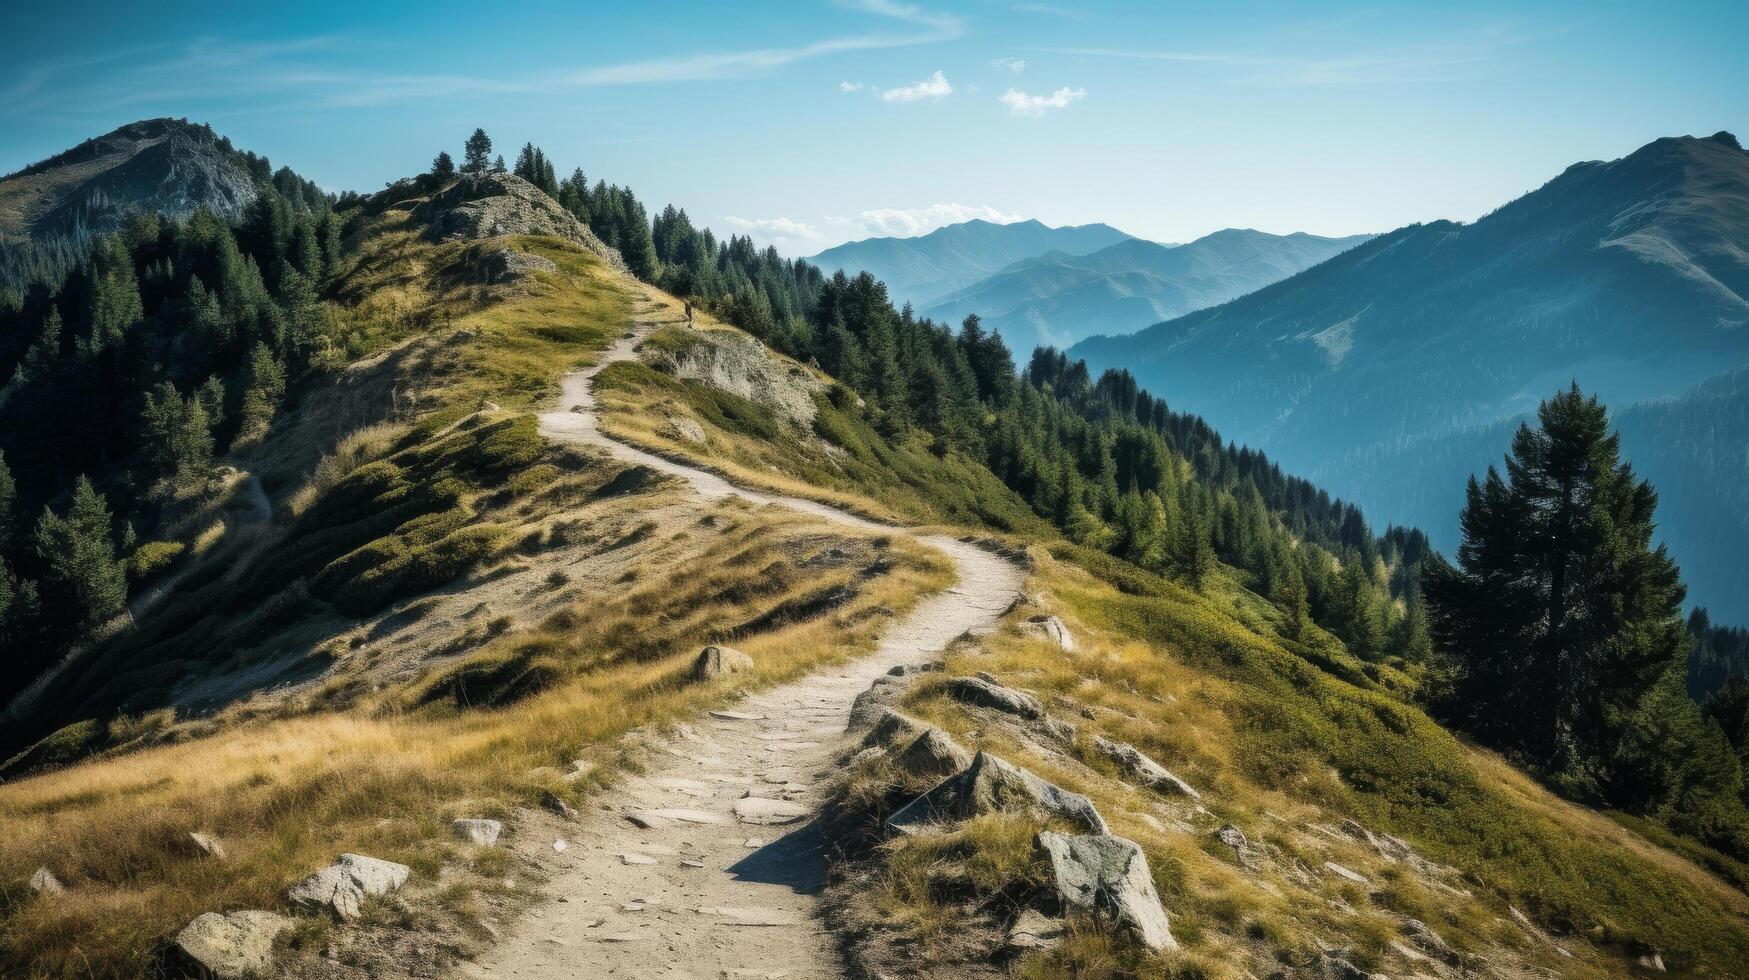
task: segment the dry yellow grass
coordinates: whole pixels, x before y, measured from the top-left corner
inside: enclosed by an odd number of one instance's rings
[[[596,617],[589,602],[542,635],[561,650],[604,657],[605,663],[584,664],[546,693],[495,711],[400,711],[397,690],[350,712],[235,725],[209,738],[122,755],[0,787],[0,817],[10,831],[0,843],[0,880],[18,882],[40,863],[51,867],[71,888],[60,900],[34,900],[13,892],[1,934],[8,976],[132,976],[149,969],[151,951],[164,936],[204,910],[275,906],[284,887],[342,851],[360,851],[410,863],[427,885],[457,855],[446,821],[460,815],[501,814],[552,789],[578,800],[590,784],[559,776],[578,757],[595,757],[611,777],[618,736],[729,701],[741,689],[777,683],[871,648],[888,619],[876,609],[902,610],[952,576],[940,560],[901,542],[887,547],[894,570],[866,584],[854,601],[828,615],[736,642],[757,661],[758,670],[722,685],[688,686],[678,679],[708,633],[699,611],[739,609],[735,603],[701,603],[696,587],[755,586],[766,566],[726,564],[750,535],[819,537],[807,523],[770,513],[747,516],[737,532],[722,533],[724,552],[706,557],[715,575],[689,583],[686,569],[651,570],[637,612],[620,603]],[[648,621],[691,622],[661,654],[616,659],[599,639],[635,636]],[[219,835],[231,856],[224,863],[201,858],[185,844],[191,829]],[[804,582],[755,605],[774,605],[807,588]]]

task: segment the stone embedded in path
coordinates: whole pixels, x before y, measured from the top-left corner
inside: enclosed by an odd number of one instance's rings
[[[654,865],[658,863],[656,859],[643,854],[628,852],[619,855],[622,864],[627,865]]]
[[[723,824],[728,823],[727,818],[719,813],[701,810],[684,808],[659,808],[646,813],[666,820],[697,824]]]
[[[646,811],[629,811],[622,815],[626,820],[641,829],[653,830],[666,828],[672,826],[672,821]]]
[[[1106,834],[1109,828],[1089,798],[1056,786],[1025,770],[980,750],[964,771],[949,777],[893,814],[887,821],[888,826],[901,832],[909,832],[931,823],[961,820],[985,813],[1014,810],[1026,810],[1047,818],[1061,818],[1094,834]]]
[[[39,867],[33,873],[28,883],[32,891],[40,895],[58,895],[65,892],[65,887],[54,874],[45,867]]]
[[[1108,834],[1069,836],[1047,831],[1039,833],[1034,843],[1048,858],[1059,897],[1065,906],[1099,916],[1131,934],[1147,948],[1156,951],[1177,949],[1177,945],[1170,932],[1168,919],[1155,890],[1145,855],[1135,842]]]
[[[749,796],[738,800],[733,804],[733,812],[742,823],[760,825],[778,825],[792,823],[805,818],[811,811],[807,807],[790,801],[753,796]]]
[[[561,797],[549,790],[544,792],[541,799],[541,804],[543,808],[566,820],[575,821],[580,819],[580,814]]]
[[[695,682],[707,682],[729,675],[751,671],[757,666],[750,656],[732,648],[714,645],[705,647],[694,661],[690,675]]]
[[[1060,618],[1052,615],[1034,615],[1021,628],[1029,634],[1056,644],[1063,651],[1071,653],[1074,649],[1074,642],[1071,634]]]
[[[274,939],[283,931],[292,927],[291,919],[269,911],[246,910],[225,914],[209,912],[196,917],[176,935],[172,945],[175,954],[200,975],[218,980],[239,980],[244,977],[267,975],[272,968]]]
[[[732,711],[712,710],[708,713],[712,717],[723,720],[754,721],[767,720],[767,716],[763,715]]]
[[[495,846],[502,831],[502,825],[500,821],[489,819],[463,818],[452,821],[452,832],[460,839],[486,846]]]
[[[966,704],[986,707],[1031,720],[1042,718],[1045,714],[1043,704],[1034,696],[979,677],[956,677],[948,680],[945,685],[946,694]]]
[[[1150,788],[1163,792],[1186,796],[1192,799],[1201,800],[1201,794],[1181,779],[1130,744],[1109,740],[1101,736],[1094,736],[1093,742],[1095,749],[1112,760],[1126,775]]]
[[[293,907],[313,911],[328,909],[344,919],[355,918],[360,912],[364,898],[386,894],[402,886],[411,872],[407,866],[363,855],[346,853],[341,855],[337,862],[314,873],[288,890],[288,901]]]
[[[716,906],[700,908],[701,913],[720,917],[725,925],[760,927],[776,927],[802,925],[801,921],[791,915],[776,909],[753,907]]]

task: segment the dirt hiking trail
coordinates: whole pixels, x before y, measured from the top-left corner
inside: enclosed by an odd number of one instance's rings
[[[844,973],[836,947],[816,914],[816,895],[825,882],[821,839],[810,822],[839,755],[849,743],[846,728],[852,701],[875,679],[895,666],[927,662],[963,633],[990,631],[1018,594],[1024,573],[1008,560],[947,536],[916,536],[951,559],[959,575],[957,585],[920,603],[892,626],[872,655],[751,696],[728,709],[697,719],[653,751],[651,768],[601,794],[567,834],[559,872],[547,885],[545,899],[518,919],[490,951],[455,971],[460,976],[506,978],[772,978],[826,980]],[[609,363],[633,358],[639,342],[675,311],[641,302],[632,331],[609,348],[597,365],[564,378],[560,407],[539,417],[542,434],[551,439],[596,447],[618,458],[685,479],[706,499],[737,495],[752,503],[776,505],[841,525],[893,534],[916,533],[861,518],[820,503],[738,488],[721,477],[617,442],[600,432],[591,381]]]

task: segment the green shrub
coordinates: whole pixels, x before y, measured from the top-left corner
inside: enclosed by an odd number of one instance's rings
[[[164,571],[186,551],[186,544],[178,541],[149,541],[138,546],[126,561],[126,571],[130,582],[137,583],[142,582]]]

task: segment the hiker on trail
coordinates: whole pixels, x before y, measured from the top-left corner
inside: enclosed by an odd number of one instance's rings
[[[685,301],[685,314],[687,324],[690,328],[693,324],[693,305],[691,301]]]

